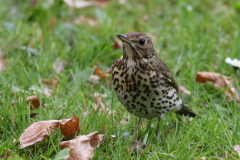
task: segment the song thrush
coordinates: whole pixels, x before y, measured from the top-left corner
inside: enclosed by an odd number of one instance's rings
[[[147,118],[149,119],[157,117],[158,119],[158,137],[159,135],[159,123],[161,115],[171,111],[174,111],[179,114],[195,117],[196,113],[191,110],[184,105],[178,95],[179,91],[179,87],[173,76],[168,68],[164,62],[158,57],[150,39],[147,35],[141,33],[131,32],[125,35],[121,34],[117,35],[123,44],[123,55],[112,64],[111,71],[114,88],[118,98],[127,111],[139,117],[139,120],[136,129],[135,138],[137,133],[138,128],[141,118]]]

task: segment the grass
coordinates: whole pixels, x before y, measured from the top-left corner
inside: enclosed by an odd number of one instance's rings
[[[239,70],[235,72],[233,67],[224,62],[226,57],[239,58],[240,48],[240,3],[232,0],[209,1],[205,0],[195,1],[186,0],[156,1],[128,1],[123,6],[116,1],[112,1],[105,7],[90,7],[82,9],[71,9],[62,1],[56,1],[50,6],[47,0],[37,1],[37,5],[30,7],[34,0],[21,2],[14,0],[5,1],[0,0],[0,44],[3,59],[7,64],[6,70],[0,72],[0,144],[24,159],[53,159],[60,150],[59,144],[64,138],[58,131],[44,141],[23,149],[18,149],[18,143],[13,143],[13,139],[18,139],[23,131],[33,122],[55,119],[65,119],[74,115],[79,116],[81,135],[97,131],[102,134],[106,128],[105,136],[117,135],[115,139],[103,143],[95,152],[94,159],[199,159],[203,156],[227,159],[239,159],[233,147],[240,143],[239,120],[239,111],[240,105],[235,102],[228,102],[222,91],[218,91],[210,84],[203,85],[195,82],[196,72],[203,71],[215,72],[232,77],[236,80],[234,84],[235,89],[239,93],[240,86],[238,80],[240,76]],[[181,95],[182,100],[203,118],[188,119],[183,123],[183,117],[179,116],[174,113],[167,114],[163,117],[161,128],[161,142],[156,140],[156,133],[157,119],[153,119],[147,131],[148,120],[143,120],[138,136],[138,140],[147,142],[147,147],[141,155],[135,155],[127,149],[131,144],[134,137],[133,132],[137,123],[137,117],[129,114],[121,105],[113,91],[112,83],[107,79],[92,83],[87,80],[91,66],[97,64],[104,70],[110,69],[111,65],[122,53],[122,49],[112,50],[113,43],[112,38],[116,38],[116,34],[127,33],[132,31],[141,32],[150,36],[159,56],[169,67],[179,85],[184,86],[192,92],[191,96]],[[87,109],[92,110],[95,99],[93,95],[96,92],[109,95],[102,100],[105,105],[117,111],[116,115],[109,115],[105,112],[91,112],[86,118],[83,113]],[[41,103],[45,103],[46,109],[40,108],[31,112],[23,99],[36,93],[41,98]],[[43,85],[40,79],[50,79],[54,77],[58,78],[58,84],[53,89],[52,96],[46,97],[41,92]],[[52,64],[57,57],[70,63],[61,73],[57,74]],[[81,16],[91,17],[100,23],[94,27],[85,22],[77,24],[73,21]],[[11,101],[21,99],[11,108]],[[30,118],[30,113],[38,113],[36,117]],[[128,139],[123,139],[124,135],[128,135]],[[13,96],[12,90],[16,93]]]

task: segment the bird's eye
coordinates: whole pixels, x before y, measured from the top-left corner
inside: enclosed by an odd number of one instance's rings
[[[145,43],[145,39],[143,38],[139,40],[139,44],[142,45],[146,44]]]

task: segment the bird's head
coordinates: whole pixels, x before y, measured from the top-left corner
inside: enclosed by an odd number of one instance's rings
[[[134,32],[130,32],[125,35],[123,34],[119,34],[117,35],[119,38],[123,43],[123,59],[130,60],[138,61],[140,60],[147,61],[151,61],[156,55],[156,53],[152,44],[151,40],[147,35],[140,33]]]

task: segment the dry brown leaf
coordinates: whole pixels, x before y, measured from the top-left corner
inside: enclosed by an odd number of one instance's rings
[[[100,104],[100,106],[99,111],[102,112],[105,110],[109,111],[108,112],[108,114],[113,114],[111,113],[115,114],[117,112],[115,110],[111,111],[111,109],[107,107],[107,109],[103,103],[102,102],[102,98],[101,100],[102,95],[98,94],[94,94],[94,97],[97,98],[97,99],[93,105],[94,107],[93,111],[95,114],[95,110],[96,112]],[[84,116],[86,117],[88,115],[89,111],[88,109],[84,112]]]
[[[111,111],[111,109],[107,107],[107,109],[105,106],[102,102],[101,96],[99,95],[96,97],[94,97],[98,99],[95,101],[94,107],[95,105],[94,110],[96,111],[97,110],[99,105],[100,105],[100,107],[99,111],[102,112],[106,109],[108,112],[108,114],[113,114],[111,113],[115,114],[117,112],[115,110]]]
[[[19,149],[21,149],[32,145],[45,139],[49,136],[49,134],[53,133],[55,130],[59,125],[59,120],[48,120],[50,121],[46,121],[34,122],[28,126],[28,128],[24,130],[24,133],[20,136],[19,141],[20,142]]]
[[[108,3],[112,0],[94,0],[97,1],[96,6],[101,7],[105,7],[107,4]]]
[[[30,6],[31,8],[35,8],[35,6],[36,6],[38,1],[36,0],[30,0]]]
[[[94,5],[97,3],[92,1],[77,0],[63,0],[69,7],[74,8],[84,8],[89,6]]]
[[[98,21],[93,19],[94,18],[88,17],[86,17],[82,15],[83,16],[79,16],[81,17],[75,19],[74,22],[77,24],[86,24],[86,21],[90,26],[94,26],[99,25],[99,22]]]
[[[238,94],[232,86],[234,79],[230,77],[224,76],[218,73],[208,72],[197,72],[196,76],[196,80],[197,82],[206,83],[204,82],[209,81],[213,82],[215,87],[219,89],[222,88],[229,88],[228,90],[224,92],[227,96],[228,97],[232,100],[233,100],[233,94],[235,97],[235,99],[239,100],[239,98]]]
[[[105,94],[94,93],[94,97],[98,97],[99,96],[103,98],[109,97],[107,96],[109,95]]]
[[[13,153],[10,149],[6,150],[6,147],[3,151],[2,155],[1,153],[2,156],[0,158],[3,160],[4,157],[5,159],[6,160],[10,157],[8,156],[12,156],[13,154]],[[6,155],[6,156],[5,158],[5,153]],[[6,153],[4,152],[8,152]],[[1,146],[1,145],[0,144],[0,146]]]
[[[72,116],[73,118],[58,120],[52,120],[46,121],[34,122],[27,127],[21,135],[19,139],[20,144],[19,147],[21,149],[32,145],[45,139],[49,136],[49,134],[53,133],[55,130],[55,129],[59,127],[59,124],[63,125],[66,124],[73,119],[75,119],[75,117],[76,116]],[[69,135],[71,135],[70,133]]]
[[[238,153],[238,157],[240,158],[240,146],[239,145],[235,145],[237,146],[234,146],[234,150]]]
[[[114,50],[119,49],[117,48],[122,48],[123,46],[121,41],[117,39],[114,39],[114,44],[112,48]]]
[[[56,77],[53,77],[53,78],[49,80],[50,79],[42,79],[42,83],[47,86],[55,86],[56,85],[58,81]]]
[[[183,86],[178,87],[180,88],[181,93],[187,95],[191,95],[191,92]]]
[[[39,98],[35,95],[31,96],[29,96],[26,98],[26,102],[29,104],[30,103],[31,104],[30,109],[33,110],[39,108],[40,104]],[[45,107],[43,103],[42,105],[44,107]]]
[[[40,104],[39,98],[35,95],[31,96],[28,96],[26,99],[27,104],[31,103],[30,104],[30,110],[33,110],[39,108]],[[11,107],[12,106],[17,102],[13,100],[11,103]],[[44,104],[41,105],[45,108]]]
[[[53,67],[56,71],[57,74],[61,73],[65,67],[67,67],[69,64],[69,62],[65,60],[61,60],[58,58],[56,59],[55,60],[53,66]]]
[[[75,139],[67,141],[62,141],[60,144],[61,149],[64,149],[69,148],[70,150],[70,157],[66,160],[85,160],[92,159],[94,155],[94,146],[96,146],[98,147],[104,136],[105,135],[99,135],[98,131],[91,133],[88,135],[77,136],[77,139]]]
[[[143,152],[146,147],[146,144],[139,141],[133,140],[132,144],[131,145],[131,149],[134,149],[135,154],[141,154],[142,152],[142,150]]]
[[[65,123],[66,124],[61,124],[60,128],[62,133],[67,139],[71,139],[75,137],[74,136],[80,132],[79,121],[78,117],[77,117],[73,115],[70,119],[70,120]]]
[[[93,66],[95,74],[97,74],[101,79],[105,79],[106,77],[106,76],[105,72],[101,69],[99,69],[101,68],[97,66]]]
[[[85,112],[84,110],[84,113],[83,113],[85,117],[88,115],[89,111],[88,108]]]
[[[149,18],[149,16],[145,14],[142,18],[142,20],[144,23],[148,23],[147,22]]]
[[[100,80],[101,78],[97,75],[91,75],[90,78],[91,81],[95,82]]]
[[[47,96],[51,96],[51,93],[49,93],[53,91],[52,90],[47,88],[44,88],[43,94]]]
[[[126,0],[119,0],[119,4],[123,5],[126,4]]]
[[[6,63],[2,58],[2,54],[0,49],[0,71],[2,71],[6,69]]]

